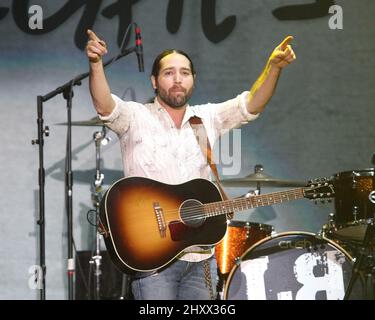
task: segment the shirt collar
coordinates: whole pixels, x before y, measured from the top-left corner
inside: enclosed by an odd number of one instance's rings
[[[188,104],[186,108],[186,109],[183,120],[181,126],[184,126],[186,122],[188,122],[190,118],[194,117],[196,115],[192,107]],[[165,108],[160,104],[156,96],[154,99],[154,106],[157,111],[162,112],[166,112]]]

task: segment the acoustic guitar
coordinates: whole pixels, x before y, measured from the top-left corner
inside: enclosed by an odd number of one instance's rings
[[[150,272],[164,267],[176,258],[186,249],[193,246],[211,246],[217,244],[226,234],[228,216],[234,213],[258,207],[271,205],[304,198],[312,199],[329,198],[334,195],[333,185],[328,182],[316,184],[309,184],[305,187],[283,191],[223,201],[220,192],[215,184],[205,179],[195,179],[179,185],[172,185],[141,177],[130,177],[117,180],[106,192],[101,202],[100,221],[102,231],[107,249],[115,265],[122,271],[127,273],[138,272]]]

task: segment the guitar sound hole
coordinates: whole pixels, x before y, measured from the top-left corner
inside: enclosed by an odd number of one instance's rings
[[[202,204],[202,203],[197,200],[193,199],[188,199],[190,200],[185,200],[182,204],[180,208],[180,217],[184,224],[190,227],[200,227],[204,223],[206,219],[204,213],[204,208]]]

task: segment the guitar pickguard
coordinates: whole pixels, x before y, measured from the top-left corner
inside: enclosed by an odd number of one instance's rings
[[[193,238],[201,232],[201,228],[199,227],[190,227],[186,225],[180,221],[172,221],[168,225],[172,241],[187,241]]]

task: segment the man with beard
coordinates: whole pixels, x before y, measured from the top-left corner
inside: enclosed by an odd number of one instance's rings
[[[196,178],[210,179],[210,168],[190,124],[189,119],[197,116],[203,121],[211,147],[220,135],[232,129],[257,118],[272,96],[282,69],[297,59],[289,43],[294,38],[289,36],[273,51],[262,73],[249,91],[245,91],[233,99],[221,103],[190,106],[188,102],[192,94],[196,77],[196,73],[192,62],[187,54],[179,50],[166,50],[155,59],[152,69],[151,82],[156,94],[154,102],[146,104],[122,100],[111,93],[105,76],[101,58],[107,53],[105,42],[97,37],[93,31],[88,30],[88,41],[86,49],[90,64],[90,91],[94,105],[98,114],[118,136],[120,140],[125,175],[145,177],[169,184],[180,184]],[[215,296],[217,267],[213,248],[192,247],[186,250],[176,258],[174,262],[152,274],[137,273],[132,280],[132,291],[135,299],[171,299],[206,300]]]

